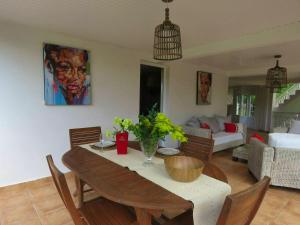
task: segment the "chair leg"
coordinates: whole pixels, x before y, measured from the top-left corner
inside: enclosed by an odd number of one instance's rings
[[[84,183],[80,178],[75,175],[76,189],[75,193],[74,194],[75,198],[76,196],[78,201],[78,206],[79,208],[82,207],[83,203],[83,191]]]

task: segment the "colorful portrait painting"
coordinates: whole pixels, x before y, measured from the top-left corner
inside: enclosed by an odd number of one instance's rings
[[[51,44],[44,44],[43,53],[44,51],[44,96],[46,105],[87,105],[91,104],[91,91],[90,56],[88,51],[83,49],[73,48]]]
[[[212,73],[200,71],[198,71],[197,74],[197,105],[207,105],[211,104],[212,80]]]

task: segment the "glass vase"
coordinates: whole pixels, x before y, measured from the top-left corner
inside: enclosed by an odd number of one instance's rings
[[[145,157],[145,160],[143,164],[145,166],[151,166],[153,164],[152,159],[158,148],[158,141],[150,138],[143,139],[145,140],[140,141],[140,145],[143,153]]]

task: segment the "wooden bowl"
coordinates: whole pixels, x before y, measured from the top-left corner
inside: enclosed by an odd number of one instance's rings
[[[170,177],[177,181],[184,182],[191,182],[198,178],[201,175],[204,168],[204,163],[200,160],[196,158],[192,157],[184,156],[173,156],[165,159],[164,160],[165,167]]]

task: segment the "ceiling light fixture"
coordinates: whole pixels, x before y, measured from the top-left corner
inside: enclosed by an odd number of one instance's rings
[[[281,58],[281,55],[275,55],[274,57],[276,60],[276,66],[268,70],[266,80],[266,87],[269,88],[271,93],[277,93],[283,88],[287,86],[287,69],[279,66],[279,58]]]
[[[168,5],[165,11],[165,19],[162,24],[158,25],[155,29],[154,44],[154,59],[159,60],[165,60],[167,61],[181,59],[182,57],[182,49],[181,40],[180,27],[177,25],[172,23],[169,18],[169,10]],[[168,4],[168,3],[174,1],[172,0],[161,0],[164,2]]]

